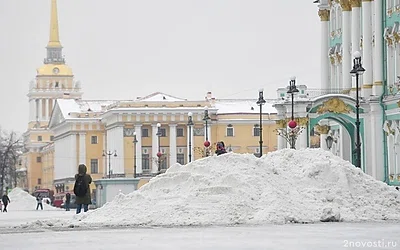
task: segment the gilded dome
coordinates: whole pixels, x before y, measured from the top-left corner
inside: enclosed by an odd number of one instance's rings
[[[37,69],[37,75],[40,76],[73,76],[73,74],[72,69],[68,66],[64,64],[46,64]]]

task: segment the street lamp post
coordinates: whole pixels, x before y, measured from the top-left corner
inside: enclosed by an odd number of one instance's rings
[[[290,147],[291,149],[295,149],[296,137],[294,129],[297,127],[297,124],[294,117],[294,94],[300,91],[296,88],[296,76],[295,78],[294,76],[290,78],[289,87],[289,91],[288,89],[287,93],[291,94],[291,120],[290,120],[288,125],[291,130],[290,134],[288,135],[290,136],[289,141]]]
[[[355,143],[356,149],[356,167],[361,168],[361,149],[360,132],[360,128],[359,107],[359,76],[363,74],[365,70],[362,66],[361,58],[361,54],[359,51],[355,51],[353,55],[354,56],[353,63],[353,69],[350,71],[351,75],[355,77],[356,81],[356,123],[355,121],[356,129],[356,145]]]
[[[193,116],[192,112],[189,112],[188,115],[188,142],[189,150],[188,148],[189,152],[188,151],[189,162],[193,161],[192,160],[192,143],[191,139],[192,135],[192,126],[194,125],[192,117]]]
[[[257,102],[256,102],[259,107],[259,127],[259,157],[261,157],[263,153],[263,148],[262,131],[262,107],[266,102],[263,96],[263,88],[259,89],[259,97]]]
[[[156,135],[158,136],[158,150],[157,154],[158,160],[158,173],[162,172],[161,171],[161,156],[162,156],[160,143],[161,131],[161,124],[159,123],[157,123],[157,131]]]
[[[205,106],[204,116],[203,119],[205,122],[205,135],[206,139],[204,143],[206,153],[206,157],[210,156],[209,155],[209,149],[210,143],[208,139],[208,121],[211,120],[209,113],[208,106]]]
[[[325,140],[326,140],[327,148],[330,150],[332,147],[333,143],[335,139],[330,135],[328,135]]]
[[[114,155],[114,157],[117,157],[117,153],[115,149],[114,152],[113,152],[109,150],[107,151],[103,150],[103,157],[109,156],[108,157],[108,178],[111,178],[111,171],[112,173],[111,166],[111,160],[110,160],[112,155]]]
[[[138,141],[136,136],[136,132],[134,132],[134,138],[133,142],[134,146],[134,170],[133,177],[136,178],[137,172],[136,170],[137,166],[137,162],[136,164],[137,159],[136,152],[136,146]]]

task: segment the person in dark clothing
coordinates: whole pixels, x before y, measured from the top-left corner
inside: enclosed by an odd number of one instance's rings
[[[43,203],[43,199],[39,194],[36,199],[37,201],[37,205],[36,209],[37,211],[40,206],[41,210],[43,210],[43,206],[42,201]]]
[[[10,202],[10,200],[7,194],[4,194],[2,197],[2,201],[4,208],[3,207],[3,212],[7,212],[7,207]]]
[[[214,152],[218,155],[224,154],[227,153],[226,148],[225,150],[225,145],[223,141],[221,141],[217,143],[217,150]]]
[[[90,184],[91,184],[92,180],[91,176],[88,174],[86,174],[87,170],[87,168],[85,164],[80,164],[78,168],[78,174],[75,175],[75,179],[77,182],[79,177],[83,177],[84,183],[86,190],[85,194],[83,196],[79,196],[75,193],[76,194],[76,199],[75,204],[76,202],[77,206],[76,214],[79,214],[81,211],[83,205],[84,211],[85,213],[86,211],[87,213],[89,204],[91,204]],[[74,192],[76,191],[74,187]]]
[[[65,209],[66,211],[70,211],[71,193],[70,195],[70,193],[66,193],[65,200]]]
[[[396,190],[400,191],[399,190],[399,187],[397,185]]]

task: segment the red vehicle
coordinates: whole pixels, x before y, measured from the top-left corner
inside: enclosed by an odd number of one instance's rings
[[[54,191],[49,189],[37,189],[37,191],[36,189],[32,195],[36,197],[39,195],[43,198],[49,198],[51,201],[52,204],[54,200]]]

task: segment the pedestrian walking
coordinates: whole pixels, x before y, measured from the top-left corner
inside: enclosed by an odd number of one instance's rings
[[[70,211],[71,193],[70,195],[70,193],[66,193],[65,200],[65,209],[66,211]]]
[[[9,203],[11,203],[9,198],[7,194],[4,194],[2,197],[3,208],[3,212],[7,212],[7,207]]]
[[[43,199],[39,194],[36,199],[37,201],[37,205],[36,209],[37,211],[40,206],[41,210],[43,210]]]

